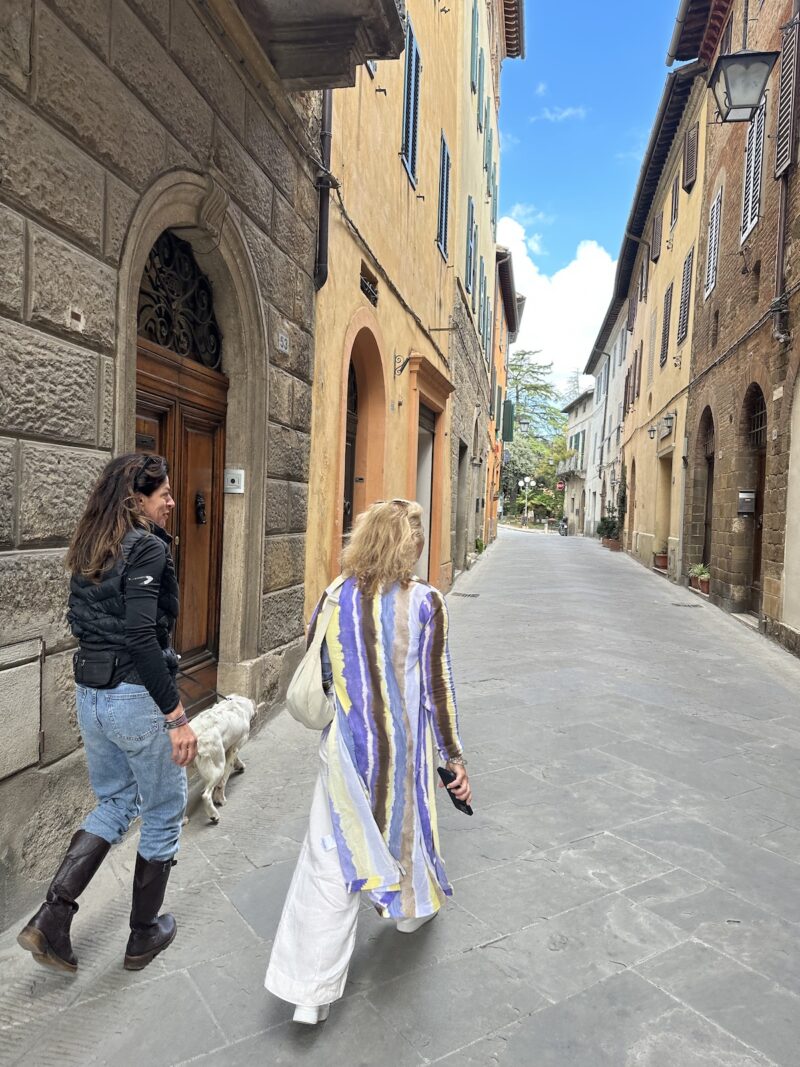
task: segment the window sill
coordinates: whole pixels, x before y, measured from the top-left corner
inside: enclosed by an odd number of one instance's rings
[[[412,171],[409,163],[405,156],[401,153],[400,155],[401,161],[409,179],[412,188],[417,189],[417,179]]]

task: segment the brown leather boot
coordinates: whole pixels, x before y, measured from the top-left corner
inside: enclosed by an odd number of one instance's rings
[[[71,973],[76,972],[78,962],[71,945],[70,930],[72,919],[78,908],[76,900],[92,879],[111,847],[106,840],[80,829],[73,836],[65,856],[47,892],[45,902],[17,937],[18,944],[32,953],[38,963]]]
[[[133,888],[133,901],[130,921],[131,933],[126,949],[124,968],[130,970],[142,970],[175,939],[178,924],[170,913],[159,916],[172,866],[177,862],[171,859],[163,861],[147,861],[137,852]]]

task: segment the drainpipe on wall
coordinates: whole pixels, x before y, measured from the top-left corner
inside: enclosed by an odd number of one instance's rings
[[[334,184],[330,171],[332,131],[332,89],[324,90],[323,98],[322,123],[320,136],[322,164],[324,169],[318,175],[316,184],[319,196],[317,249],[314,272],[314,290],[319,291],[325,284],[328,277],[330,191]]]
[[[773,338],[783,345],[790,340],[788,325],[788,301],[785,291],[785,257],[788,185],[789,173],[787,169],[780,178],[775,278],[775,296],[771,306],[773,314]],[[792,19],[797,18],[800,13],[800,0],[794,0],[793,4]],[[797,88],[795,85],[795,107]]]

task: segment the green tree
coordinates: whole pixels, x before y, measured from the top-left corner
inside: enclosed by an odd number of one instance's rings
[[[549,440],[563,433],[568,420],[561,410],[561,396],[552,381],[552,363],[546,364],[536,360],[539,351],[523,351],[514,352],[509,361],[507,395],[515,402],[515,423],[524,435]]]

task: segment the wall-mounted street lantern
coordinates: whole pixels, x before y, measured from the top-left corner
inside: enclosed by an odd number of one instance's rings
[[[651,425],[648,430],[648,435],[652,441],[655,437],[656,433],[656,427],[653,425]]]
[[[668,433],[671,433],[673,428],[673,423],[677,416],[675,412],[667,412],[664,416],[664,421]]]
[[[720,55],[709,78],[709,86],[715,97],[721,122],[750,122],[760,106],[769,77],[780,53],[743,50],[738,52]]]

